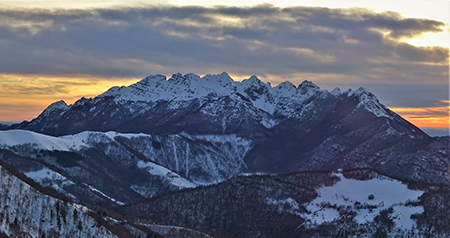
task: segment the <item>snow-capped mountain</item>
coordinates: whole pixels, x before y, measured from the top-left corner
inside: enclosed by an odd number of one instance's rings
[[[23,129],[54,136],[69,135],[89,131],[132,133],[143,133],[156,137],[176,137],[180,135],[185,138],[206,136],[203,141],[207,142],[211,139],[233,137],[247,141],[247,148],[239,164],[240,168],[233,171],[250,172],[277,173],[306,170],[364,167],[375,168],[398,178],[438,183],[448,183],[448,143],[430,137],[419,129],[382,105],[374,95],[364,88],[342,92],[337,88],[332,91],[322,90],[312,82],[305,81],[296,87],[291,82],[285,82],[273,87],[268,83],[262,83],[255,75],[238,83],[230,78],[227,73],[216,75],[207,75],[202,77],[192,74],[175,74],[168,79],[162,75],[151,75],[127,87],[114,87],[92,99],[83,98],[71,105],[66,105],[63,101],[55,102],[33,121],[12,125],[9,129]],[[176,147],[172,152],[163,150],[166,156],[173,158],[185,158],[186,154],[190,154],[189,158],[196,158],[194,153],[184,153],[189,147],[168,141],[162,142],[162,148]],[[180,161],[172,159],[167,168],[181,176],[186,176]],[[200,161],[215,161],[217,157],[204,149],[202,153],[208,158]],[[235,175],[235,173],[223,173],[219,170],[216,181]],[[438,172],[439,176],[427,176],[430,170]],[[444,148],[439,152],[430,148],[437,146]],[[151,158],[156,162],[159,157]]]
[[[297,87],[287,81],[273,88],[270,83],[264,84],[255,75],[240,82],[233,81],[228,74],[224,73],[217,75],[207,75],[202,78],[193,74],[175,74],[167,80],[165,76],[159,75],[148,76],[140,81],[127,87],[114,87],[102,94],[92,99],[82,98],[72,105],[66,105],[62,100],[52,104],[37,118],[31,121],[16,125],[10,128],[27,129],[50,135],[64,135],[77,133],[88,130],[101,131],[160,133],[178,133],[182,131],[191,131],[197,134],[228,134],[240,131],[247,133],[251,130],[256,129],[261,130],[273,128],[290,118],[301,119],[305,121],[310,121],[309,117],[328,108],[321,108],[324,103],[333,105],[342,100],[347,100],[357,101],[357,105],[352,105],[354,109],[363,108],[377,117],[384,117],[401,122],[392,112],[379,103],[375,96],[363,88],[353,91],[349,90],[342,93],[337,88],[331,92],[321,89],[310,81],[305,81]],[[191,128],[206,122],[206,126],[197,129]],[[63,127],[62,123],[70,123],[72,127]]]
[[[94,98],[82,98],[70,106],[60,100],[47,107],[37,118],[14,125],[0,127],[0,160],[12,165],[44,187],[51,187],[81,204],[92,204],[122,212],[129,217],[156,221],[149,214],[166,214],[168,210],[184,209],[185,197],[214,190],[211,204],[219,204],[214,208],[208,206],[206,213],[192,213],[180,211],[183,215],[166,216],[160,223],[167,226],[153,225],[157,229],[186,232],[183,228],[170,226],[178,225],[218,231],[221,237],[236,229],[246,236],[281,237],[284,230],[273,225],[289,225],[287,237],[295,236],[299,230],[311,235],[314,231],[328,226],[334,233],[354,229],[362,229],[371,236],[378,232],[401,235],[416,228],[400,228],[414,224],[425,235],[429,202],[443,197],[448,192],[430,190],[449,185],[450,141],[448,137],[431,137],[381,104],[373,94],[364,88],[342,92],[337,88],[332,91],[322,90],[312,82],[306,81],[297,86],[287,81],[273,87],[253,76],[240,82],[235,81],[226,73],[201,77],[194,74],[175,74],[168,79],[162,75],[149,76],[130,86],[114,87]],[[383,200],[392,212],[369,203],[366,208],[358,208],[362,194],[340,194],[336,188],[366,186],[405,189],[395,180],[423,185],[424,189],[404,190],[414,200],[427,201],[420,206],[406,210],[402,204],[412,201]],[[322,175],[341,168],[349,171],[363,168],[376,173],[378,177],[370,177],[370,181],[361,182],[350,180],[343,175]],[[240,220],[224,211],[232,206],[233,214],[243,213],[253,217],[260,212],[282,220],[254,219],[261,224]],[[378,231],[368,227],[380,222],[396,223],[392,227],[396,232]],[[311,174],[311,180],[296,181],[298,171],[325,171]],[[157,213],[132,214],[128,211],[144,208]],[[192,209],[198,209],[200,197],[192,196]],[[235,196],[242,197],[238,206],[225,201],[234,201]],[[265,209],[252,205],[254,196],[263,197],[256,202]],[[335,207],[355,206],[351,209],[336,210]],[[148,208],[144,200],[159,207]],[[396,217],[403,217],[400,223],[392,220]],[[413,221],[406,216],[413,214],[417,219]],[[386,197],[377,195],[374,201]],[[322,208],[324,201],[332,203]],[[241,192],[248,190],[253,196]],[[260,184],[263,179],[268,184]]]

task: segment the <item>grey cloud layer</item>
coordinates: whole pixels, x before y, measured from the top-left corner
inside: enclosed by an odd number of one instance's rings
[[[161,7],[84,10],[0,10],[0,72],[5,73],[70,75],[75,74],[86,74],[110,77],[141,77],[153,73],[194,72],[199,74],[226,71],[237,74],[279,75],[287,77],[298,73],[337,74],[359,78],[369,84],[424,85],[448,85],[448,48],[436,47],[417,47],[400,42],[399,39],[417,36],[427,32],[440,32],[445,24],[434,20],[405,18],[394,12],[376,13],[367,9],[337,9],[302,7],[278,8],[268,4],[247,8],[229,7],[206,8],[198,7]]]

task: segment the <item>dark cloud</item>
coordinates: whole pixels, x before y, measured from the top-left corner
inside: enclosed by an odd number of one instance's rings
[[[270,5],[261,5],[253,7],[161,7],[76,10],[22,10],[0,9],[0,72],[5,74],[88,75],[107,77],[143,77],[148,74],[157,73],[192,72],[200,74],[228,71],[232,74],[251,75],[276,75],[288,77],[297,73],[326,74],[337,74],[359,79],[355,84],[382,85],[448,85],[448,48],[436,47],[417,47],[398,41],[402,38],[414,37],[425,33],[442,31],[445,24],[435,20],[405,18],[394,12],[377,13],[367,9],[334,9],[311,7],[280,8]],[[437,95],[444,95],[444,87],[439,87]]]
[[[396,48],[396,52],[401,59],[409,61],[425,62],[432,63],[447,63],[449,55],[449,50],[442,47],[417,47],[404,43],[400,43]]]

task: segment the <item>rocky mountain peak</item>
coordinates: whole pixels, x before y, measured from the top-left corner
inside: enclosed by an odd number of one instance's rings
[[[53,112],[57,110],[63,110],[67,108],[68,107],[64,100],[59,100],[49,105],[43,112],[43,114],[48,114]]]
[[[283,82],[277,85],[276,88],[282,89],[286,89],[289,90],[293,88],[296,89],[295,85],[289,81],[284,81],[286,82]]]
[[[358,106],[360,107],[364,107],[378,117],[384,117],[392,119],[394,118],[389,114],[391,114],[390,110],[385,107],[385,106],[381,104],[376,96],[364,87],[359,87],[357,90],[353,91],[350,89],[347,91],[343,93],[347,94],[350,97],[354,97],[359,101]]]
[[[298,86],[298,90],[300,94],[304,95],[306,94],[310,94],[312,92],[318,91],[320,90],[319,86],[318,86],[312,82],[307,80],[305,80]]]
[[[191,79],[184,76],[180,73],[175,73],[177,74],[173,74],[168,80],[170,82],[174,84],[186,84],[188,85],[190,81],[189,79]]]
[[[223,73],[213,75],[209,74],[205,75],[203,78],[203,79],[210,80],[215,80],[221,82],[227,82],[234,83],[235,81],[231,78],[227,72],[221,72]],[[196,75],[191,73],[187,75]]]
[[[337,96],[341,94],[341,92],[340,88],[337,87],[333,89],[330,93],[333,95]]]
[[[291,97],[298,93],[301,98],[312,95],[320,91],[319,87],[310,81],[305,81],[296,88],[292,83],[288,81],[281,83],[273,88],[270,83],[263,83],[257,76],[253,75],[247,79],[245,79],[241,82],[235,81],[225,72],[214,75],[208,74],[202,77],[192,73],[184,75],[180,73],[173,74],[167,81],[164,75],[151,75],[134,84],[127,87],[113,87],[99,97],[112,96],[116,97],[116,101],[141,101],[154,102],[160,100],[170,101],[174,100],[179,101],[183,101],[190,100],[194,98],[202,98],[212,94],[219,96],[226,96],[239,93],[253,101],[258,100],[263,100],[271,103],[277,101],[277,98]]]
[[[154,75],[150,75],[146,77],[140,81],[138,82],[148,82],[146,83],[155,81],[157,82],[162,80],[166,80],[166,76],[160,74],[156,74]]]

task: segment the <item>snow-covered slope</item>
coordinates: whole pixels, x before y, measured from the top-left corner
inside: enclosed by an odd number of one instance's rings
[[[153,237],[157,238],[164,237],[185,237],[186,233],[189,237],[197,237],[201,238],[212,237],[200,232],[178,227],[159,226],[153,223],[152,225],[140,224],[136,224],[121,217],[117,214],[109,210],[98,207],[88,207],[69,201],[69,198],[48,188],[43,188],[31,181],[13,167],[0,161],[0,206],[2,209],[0,213],[0,237],[36,238],[53,237],[78,237],[82,238],[95,237],[105,237],[132,238]],[[60,178],[63,177],[51,171],[42,171],[26,175],[40,179],[45,179],[47,173]],[[162,232],[165,236],[159,236]]]
[[[0,231],[11,237],[31,237],[35,238],[46,237],[117,237],[94,219],[86,214],[87,209],[78,205],[71,204],[43,194],[10,173],[0,166],[0,206],[2,210],[0,217]]]
[[[11,147],[19,145],[29,144],[37,149],[54,150],[66,151],[75,150],[79,149],[84,146],[84,147],[88,146],[81,140],[78,140],[74,138],[60,138],[41,134],[30,131],[24,130],[9,130],[7,131],[0,131],[0,147]]]
[[[185,133],[165,136],[156,136],[141,133],[137,134],[110,132],[83,132],[78,134],[56,137],[45,135],[23,130],[13,130],[9,131],[0,131],[0,148],[16,154],[18,158],[14,159],[6,153],[0,153],[0,158],[16,166],[32,179],[44,186],[52,187],[68,196],[75,197],[81,196],[80,201],[89,202],[82,199],[89,199],[94,196],[85,197],[84,193],[89,193],[98,197],[102,200],[111,201],[118,204],[125,203],[144,197],[150,197],[170,190],[174,190],[219,182],[223,180],[244,172],[246,165],[243,159],[251,147],[251,141],[234,135],[204,135],[192,136]],[[110,182],[116,180],[116,185]]]
[[[278,207],[280,211],[288,208],[286,211],[304,218],[306,227],[315,227],[322,224],[331,223],[342,218],[344,212],[348,212],[354,222],[358,224],[364,224],[373,223],[376,217],[383,213],[383,211],[387,211],[387,218],[394,222],[392,229],[398,232],[408,233],[409,230],[414,230],[416,226],[416,222],[411,218],[413,214],[420,214],[424,212],[424,207],[417,205],[420,196],[425,192],[422,190],[413,190],[400,181],[381,175],[365,180],[344,177],[343,172],[336,172],[331,175],[336,176],[340,179],[335,184],[323,186],[317,189],[318,196],[312,201],[306,204],[300,204],[294,199],[290,197],[279,200],[267,199],[267,204]]]
[[[412,202],[417,202],[419,197],[425,192],[423,191],[410,189],[400,181],[389,178],[381,175],[377,178],[373,178],[369,180],[346,179],[341,172],[335,174],[341,180],[332,186],[324,186],[318,190],[318,197],[307,205],[307,208],[310,213],[305,217],[310,224],[321,224],[325,222],[330,222],[340,217],[338,207],[344,207],[348,209],[350,207],[355,210],[356,214],[354,218],[357,223],[362,224],[375,221],[373,220],[383,210],[389,209],[389,217],[394,221],[396,230],[410,230],[414,228],[416,222],[411,219],[412,214],[419,214],[424,211],[422,206],[412,206]]]

